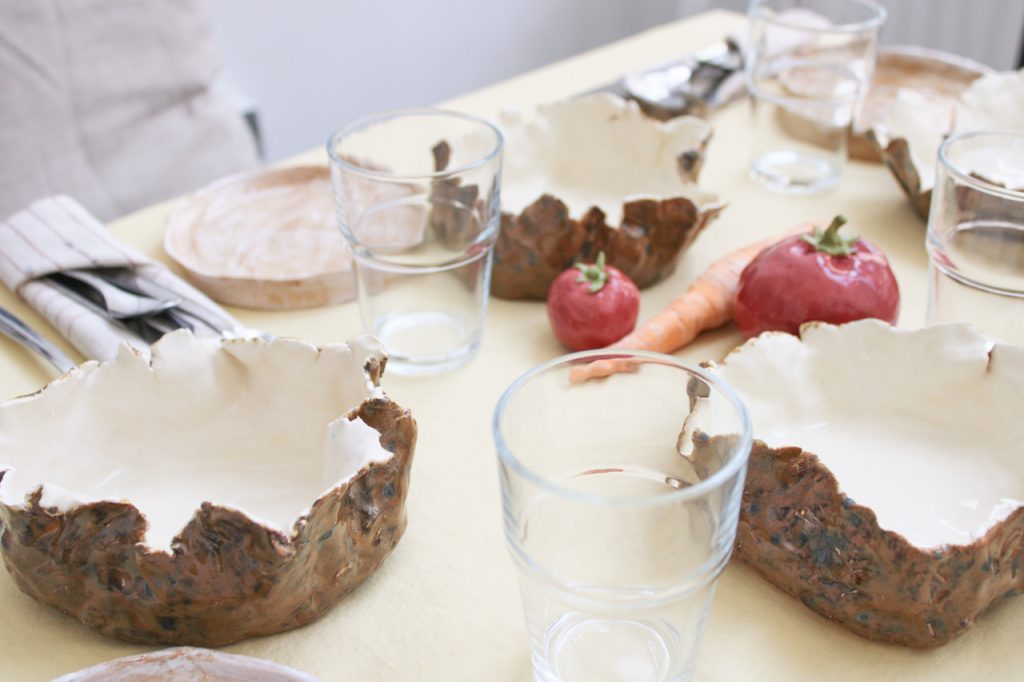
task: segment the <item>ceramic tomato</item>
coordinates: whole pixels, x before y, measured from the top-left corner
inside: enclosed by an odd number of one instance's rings
[[[560,274],[552,283],[547,296],[547,312],[552,329],[563,345],[572,350],[584,350],[603,347],[615,342],[634,329],[639,311],[639,290],[629,277],[616,268],[605,264],[605,254],[601,251],[595,264],[578,264]]]
[[[863,239],[839,235],[839,228],[847,222],[842,216],[837,216],[826,230],[816,229],[811,233],[789,237],[761,252],[742,272],[735,302],[734,318],[740,332],[747,338],[772,329],[797,334],[802,323],[816,321],[838,324],[864,318],[876,318],[895,324],[899,309],[899,292],[897,282],[884,255],[879,249]]]

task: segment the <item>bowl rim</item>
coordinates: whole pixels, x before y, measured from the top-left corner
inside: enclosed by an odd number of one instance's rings
[[[472,114],[455,110],[435,107],[392,109],[359,117],[330,134],[325,143],[332,170],[336,168],[364,178],[388,182],[405,182],[419,180],[436,180],[458,175],[485,166],[496,159],[500,161],[505,143],[503,134],[497,125],[482,117]],[[376,170],[352,163],[339,154],[336,148],[339,142],[350,135],[377,123],[406,117],[450,117],[482,127],[494,135],[493,145],[487,153],[460,166],[447,168],[430,172],[412,173],[393,173],[389,171]]]
[[[1001,187],[972,175],[950,158],[950,154],[952,147],[961,142],[972,139],[987,137],[999,139],[1012,139],[1024,144],[1024,130],[1004,129],[973,129],[959,132],[949,136],[941,144],[938,151],[938,164],[948,172],[960,182],[979,192],[1024,203],[1024,190],[1016,190],[1005,187]],[[938,192],[933,192],[932,200],[933,204],[938,201]]]

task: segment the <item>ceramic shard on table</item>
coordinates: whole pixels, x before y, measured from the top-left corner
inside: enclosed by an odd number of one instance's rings
[[[218,646],[303,625],[321,616],[369,577],[397,544],[406,526],[404,504],[417,427],[410,414],[386,396],[378,384],[386,359],[378,343],[367,337],[319,348],[298,340],[201,340],[177,331],[154,345],[150,363],[126,346],[115,360],[103,364],[87,363],[34,394],[0,405],[0,538],[5,566],[23,592],[106,635],[132,642]]]
[[[625,272],[643,289],[671,275],[681,254],[724,207],[715,194],[698,189],[696,183],[713,129],[706,121],[688,115],[663,123],[645,116],[634,102],[605,93],[540,106],[534,112],[507,114],[500,125],[507,141],[502,192],[502,224],[496,248],[491,292],[502,298],[543,300],[556,276],[579,260],[594,261],[600,251],[606,252],[607,262]]]
[[[873,320],[839,326],[805,325],[801,338],[771,331],[743,345],[713,369],[740,393],[755,425],[755,444],[750,459],[735,553],[774,584],[801,600],[806,606],[865,638],[916,647],[936,647],[962,634],[987,608],[1024,590],[1024,503],[1024,467],[1019,454],[1024,431],[1019,415],[1024,405],[1024,350],[991,342],[967,325],[938,326],[907,332]]]

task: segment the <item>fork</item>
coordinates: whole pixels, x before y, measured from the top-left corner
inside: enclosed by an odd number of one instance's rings
[[[188,299],[178,297],[176,293],[141,274],[137,271],[124,268],[109,268],[95,272],[110,284],[123,290],[137,295],[159,299],[176,299],[177,303],[174,309],[169,311],[170,322],[193,329],[188,317],[211,329],[221,335],[230,337],[245,335],[248,331],[238,325],[231,320],[220,316]]]
[[[163,334],[178,328],[186,328],[195,332],[197,324],[210,329],[218,335],[227,338],[262,338],[268,340],[275,338],[271,334],[246,327],[233,319],[195,301],[182,296],[139,271],[128,268],[105,268],[90,271],[96,276],[101,278],[111,285],[132,294],[157,300],[175,300],[177,304],[159,315],[142,317],[132,324],[132,330],[145,337],[155,334],[157,339]]]
[[[48,279],[57,284],[82,304],[115,320],[128,320],[157,315],[177,306],[180,302],[180,297],[157,298],[124,290],[108,281],[97,273],[100,271],[70,270],[49,274]]]

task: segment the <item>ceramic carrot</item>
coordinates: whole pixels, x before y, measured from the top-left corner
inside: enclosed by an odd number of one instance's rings
[[[671,354],[693,341],[702,331],[719,327],[732,320],[736,293],[741,272],[760,252],[792,233],[806,231],[809,227],[803,226],[798,230],[754,243],[729,254],[712,263],[683,294],[675,299],[663,310],[629,334],[607,347],[618,349],[647,350]],[[572,381],[577,382],[630,370],[632,365],[627,361],[611,358],[576,367],[570,375]]]

